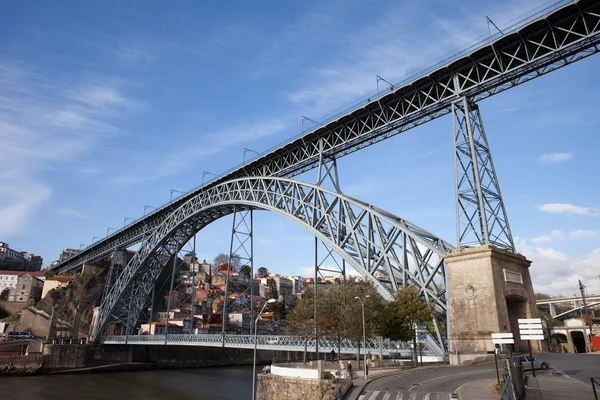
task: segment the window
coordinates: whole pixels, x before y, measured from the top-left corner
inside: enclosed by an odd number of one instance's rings
[[[22,285],[22,290],[25,290],[26,285]]]

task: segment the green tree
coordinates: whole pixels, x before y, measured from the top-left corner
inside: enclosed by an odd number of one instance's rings
[[[260,277],[267,277],[269,274],[269,272],[267,268],[265,267],[260,267],[257,272]]]
[[[252,269],[249,265],[243,265],[242,267],[241,265],[239,272],[245,277],[249,279],[250,277],[251,279]]]
[[[219,253],[215,258],[213,262],[213,268],[217,269],[219,265],[223,263],[228,263],[230,262],[229,255],[224,253]],[[241,265],[241,259],[239,255],[234,253],[231,257],[231,270],[234,271],[238,271]]]
[[[295,307],[290,310],[287,316],[287,320],[290,325],[290,333],[300,336],[304,339],[304,347],[303,362],[306,363],[307,347],[308,338],[314,337],[314,292],[312,287],[308,287],[302,292],[302,296],[296,302]]]
[[[419,290],[415,285],[410,285],[404,287],[395,294],[390,307],[393,312],[387,315],[388,321],[391,325],[397,327],[399,334],[408,333],[409,337],[399,337],[406,340],[412,338],[415,351],[412,354],[416,354],[417,345],[416,342],[416,326],[419,322],[432,320],[434,310],[434,304],[426,301],[420,296]],[[417,358],[413,357],[413,365]]]
[[[0,307],[0,319],[3,319],[11,315],[10,314],[10,313],[1,306]]]
[[[323,290],[318,292],[317,300],[318,304],[318,327],[320,335],[328,336],[336,339],[338,344],[338,356],[340,352],[342,339],[351,339],[358,343],[357,361],[360,359],[360,348],[363,342],[363,325],[361,300],[364,304],[365,312],[365,334],[367,339],[372,338],[380,331],[380,311],[384,304],[383,300],[372,285],[367,282],[348,279],[337,284],[328,286]]]
[[[9,288],[5,288],[0,294],[0,300],[2,300],[4,301],[8,299],[9,293]]]

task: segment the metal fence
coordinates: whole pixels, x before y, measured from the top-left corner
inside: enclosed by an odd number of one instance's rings
[[[504,375],[504,385],[502,390],[498,398],[498,400],[516,400],[512,379],[509,374]]]
[[[511,371],[509,367],[509,361],[507,358],[503,366],[506,372],[503,377],[504,381],[504,385],[502,390],[497,400],[516,400],[516,396],[512,378]]]
[[[591,383],[592,383],[592,387],[595,399],[596,400],[600,399],[599,398],[598,396],[600,391],[600,378],[594,378],[590,377]]]
[[[103,344],[158,345],[165,344],[172,345],[247,348],[254,348],[255,340],[254,335],[208,334],[170,334],[165,339],[165,335],[145,335],[111,336],[103,338]],[[356,353],[358,346],[358,342],[344,339],[339,342],[334,339],[319,337],[318,346],[313,337],[306,339],[301,337],[281,335],[277,336],[269,335],[257,335],[256,340],[257,349],[266,350],[302,351],[306,347],[309,352],[313,352],[318,347],[319,353],[328,353],[332,351],[344,353]],[[392,341],[384,338],[367,339],[366,346],[361,346],[361,352],[367,351],[373,354],[412,356],[411,342]],[[439,354],[436,347],[432,345],[433,339],[423,340],[423,355],[443,358],[444,354]]]

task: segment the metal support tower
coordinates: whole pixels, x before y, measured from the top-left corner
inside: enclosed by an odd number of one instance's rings
[[[317,300],[318,298],[318,281],[319,277],[324,278],[322,271],[331,272],[341,274],[343,280],[346,274],[345,263],[343,259],[341,265],[334,256],[335,252],[329,247],[315,236],[314,244],[315,266],[313,287],[314,285],[314,322],[315,352],[319,353],[318,342],[319,335],[317,322],[318,318]],[[336,160],[335,156],[328,156],[324,154],[324,141],[320,138],[319,143],[320,152],[319,156],[317,180],[316,185],[323,188],[330,188],[337,193],[342,194],[339,182],[339,177]],[[316,223],[318,218],[317,213],[317,204],[319,200],[315,192],[313,200],[313,218]],[[328,261],[332,261],[338,268],[333,270],[328,268],[324,263]],[[345,220],[342,213],[337,226],[345,227]],[[319,242],[325,251],[325,255],[319,258]],[[346,233],[343,227],[338,233],[339,239]]]
[[[247,265],[251,269],[249,282],[250,284],[245,292],[250,292],[250,300],[249,309],[252,321],[250,323],[250,334],[253,334],[255,328],[254,325],[254,279],[253,234],[253,209],[236,208],[236,212],[233,213],[233,218],[229,257],[226,281],[226,288],[223,311],[222,333],[226,333],[227,329],[228,313],[232,306],[228,301],[228,296],[232,293],[238,293],[231,284],[230,277],[234,257],[238,259],[241,266]]]
[[[452,105],[454,140],[454,158],[456,193],[457,243],[458,248],[478,245],[490,244],[515,252],[515,248],[492,158],[478,106],[467,97],[463,98]]]

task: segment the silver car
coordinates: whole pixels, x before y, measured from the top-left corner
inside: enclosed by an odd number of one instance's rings
[[[549,364],[545,361],[540,359],[536,359],[534,356],[533,361],[533,365],[535,369],[540,369],[545,370],[549,368]],[[531,369],[531,363],[532,359],[533,358],[528,355],[523,355],[519,357],[522,363],[524,370]]]

